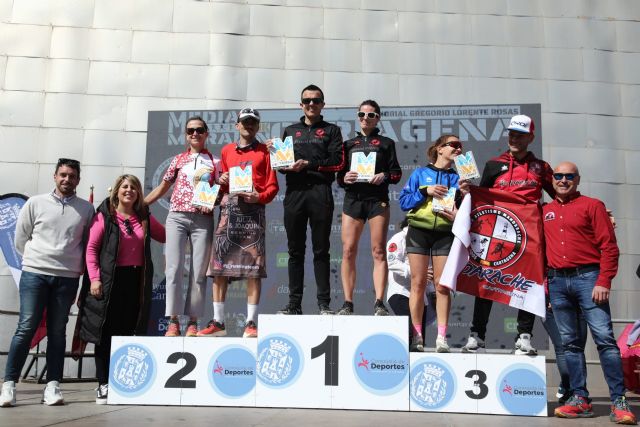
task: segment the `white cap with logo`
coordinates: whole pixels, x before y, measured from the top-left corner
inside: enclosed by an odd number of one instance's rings
[[[253,118],[257,120],[258,121],[260,121],[260,114],[257,109],[249,108],[245,108],[241,110],[240,111],[238,115],[238,122],[242,121],[248,118]]]
[[[529,116],[523,115],[516,115],[511,118],[509,125],[507,129],[522,133],[533,134],[535,127],[533,120]]]

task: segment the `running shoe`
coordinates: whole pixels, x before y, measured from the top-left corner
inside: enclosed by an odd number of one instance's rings
[[[619,396],[614,402],[611,407],[610,421],[614,422],[618,424],[634,425],[638,424],[635,416],[630,410],[628,402],[624,396]]]
[[[537,351],[531,344],[531,335],[526,333],[521,333],[518,338],[515,345],[515,355],[529,355],[533,356],[537,355]]]
[[[2,385],[2,390],[0,396],[0,407],[10,407],[15,406],[16,402],[16,389],[14,381],[5,381]]]
[[[194,337],[198,336],[198,332],[197,323],[196,321],[189,321],[185,334],[186,337]]]
[[[436,352],[439,353],[450,353],[450,348],[445,337],[438,335],[436,341]]]
[[[555,409],[554,414],[556,417],[565,418],[588,418],[593,417],[592,406],[585,397],[573,395],[566,403],[566,404]]]
[[[243,335],[243,338],[257,338],[258,332],[256,323],[254,321],[250,321],[246,323]]]
[[[282,309],[278,311],[277,310],[277,314],[290,315],[303,315],[302,310],[300,306],[290,303]]]
[[[480,338],[476,332],[471,332],[469,336],[466,344],[461,349],[463,353],[476,353],[480,349],[484,349],[485,345],[484,340]]]
[[[336,313],[332,310],[331,310],[329,305],[321,303],[318,307],[319,307],[319,314],[322,315],[333,315]]]
[[[175,320],[170,320],[169,323],[167,330],[165,334],[165,337],[177,337],[181,335],[180,332],[180,324],[178,320],[177,319]]]
[[[225,324],[212,320],[208,323],[207,327],[197,332],[197,337],[210,336],[208,337],[218,336],[218,337],[227,335]]]
[[[342,307],[338,310],[336,314],[339,315],[353,315],[354,313],[354,307],[352,302],[345,301]]]
[[[100,405],[104,405],[107,404],[108,396],[108,384],[100,384],[97,389],[96,402],[96,404]]]
[[[409,352],[424,352],[424,341],[422,336],[420,335],[413,335],[409,350],[411,351]]]
[[[376,301],[374,305],[374,315],[377,316],[388,316],[389,312],[385,305],[384,305],[383,301],[378,299]]]
[[[46,386],[43,393],[42,403],[43,403],[49,406],[62,405],[64,404],[64,400],[60,389],[58,381],[49,381]]]

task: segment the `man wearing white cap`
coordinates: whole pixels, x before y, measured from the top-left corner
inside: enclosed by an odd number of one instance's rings
[[[549,164],[542,160],[536,158],[534,154],[528,150],[528,146],[535,140],[535,126],[533,120],[525,115],[517,115],[511,118],[508,128],[508,150],[499,156],[488,161],[485,166],[480,184],[481,187],[493,188],[514,193],[534,202],[541,200],[543,188],[552,198],[556,195],[552,183],[552,169]],[[466,344],[462,349],[463,352],[474,352],[483,347],[487,325],[493,302],[476,296],[470,335]],[[518,338],[516,342],[516,354],[523,355],[534,355],[538,352],[531,344],[531,337],[535,316],[527,311],[519,310],[517,320]]]
[[[198,336],[225,336],[227,332],[225,325],[225,302],[229,278],[247,280],[247,315],[243,337],[248,338],[257,338],[257,319],[261,288],[261,278],[267,278],[265,245],[266,223],[265,215],[266,205],[273,200],[279,189],[275,172],[271,167],[269,149],[256,139],[260,123],[260,115],[257,109],[245,108],[238,113],[236,128],[239,134],[239,140],[223,147],[221,151],[221,192],[225,193],[220,204],[220,213],[217,228],[215,232],[211,262],[207,274],[215,278],[212,295],[213,299],[214,318],[205,329],[198,332]],[[230,175],[242,170],[251,172],[251,188],[238,191],[232,187]]]

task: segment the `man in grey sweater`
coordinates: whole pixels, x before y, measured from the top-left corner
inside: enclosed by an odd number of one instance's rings
[[[19,285],[20,309],[18,324],[10,346],[0,398],[0,407],[15,406],[15,387],[29,352],[30,343],[46,308],[47,322],[47,385],[44,391],[42,402],[48,405],[58,405],[64,403],[59,384],[62,378],[66,343],[66,327],[69,311],[77,292],[80,277],[84,271],[84,250],[94,209],[88,201],[76,197],[75,190],[80,180],[80,163],[71,159],[59,159],[54,174],[55,188],[52,192],[31,197],[22,208],[16,226],[15,241],[16,249],[23,256],[21,277]]]

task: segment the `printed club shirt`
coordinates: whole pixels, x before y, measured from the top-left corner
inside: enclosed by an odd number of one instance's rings
[[[196,175],[200,175],[207,169],[212,171],[212,177],[209,182],[213,183],[213,177],[217,177],[220,169],[219,164],[219,159],[215,158],[209,151],[204,150],[199,153],[184,152],[174,157],[163,177],[163,180],[174,183],[174,187],[170,202],[170,212],[197,212],[196,207],[192,205],[192,201],[194,194],[194,179]]]

